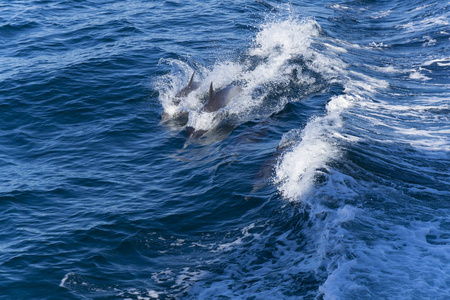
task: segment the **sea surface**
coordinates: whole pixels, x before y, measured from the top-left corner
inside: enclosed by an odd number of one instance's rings
[[[308,1],[78,0],[1,0],[0,13],[0,299],[450,299],[450,1],[336,1],[330,0]],[[232,84],[241,88],[225,107],[213,112],[202,110],[212,81],[215,92]],[[183,97],[176,97],[192,77],[199,87]]]

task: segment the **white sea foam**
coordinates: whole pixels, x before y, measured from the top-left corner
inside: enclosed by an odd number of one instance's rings
[[[419,150],[423,150],[438,151],[444,153],[450,150],[450,141],[448,137],[450,133],[450,119],[447,113],[450,109],[448,102],[441,98],[425,97],[414,100],[412,100],[405,104],[391,104],[384,101],[361,103],[367,111],[366,115],[360,117],[366,119],[371,124],[379,126],[386,126],[386,131],[384,136],[382,137],[383,141],[394,141],[398,143],[408,144]],[[410,120],[407,124],[397,120],[405,118]],[[425,153],[430,154],[430,152]]]
[[[446,58],[442,58],[429,60],[423,63],[423,66],[429,66],[436,63],[438,66],[443,67],[450,66],[450,57],[444,57]]]
[[[427,5],[423,5],[413,9],[412,11],[417,11],[422,10],[431,6],[433,5],[429,4],[425,4]]]
[[[370,47],[376,48],[380,48],[380,49],[389,47],[390,46],[386,45],[382,42],[378,43],[374,42],[371,42],[370,45]]]
[[[400,69],[393,67],[395,66],[389,65],[391,66],[385,66],[381,67],[377,66],[369,66],[370,69],[378,71],[389,74],[403,73],[404,71]]]
[[[377,297],[394,299],[435,297],[439,295],[443,297],[448,296],[449,264],[450,259],[448,241],[444,233],[439,229],[440,224],[436,223],[415,221],[408,225],[397,225],[395,220],[383,220],[364,214],[359,214],[359,219],[367,228],[371,228],[372,236],[365,236],[363,231],[342,231],[341,244],[351,246],[350,251],[353,258],[336,257],[338,266],[330,270],[330,274],[324,284],[320,287],[325,299],[360,298],[370,298]],[[419,270],[416,266],[421,266]]]
[[[392,12],[392,10],[386,10],[388,11],[383,11],[374,13],[371,17],[371,18],[376,19],[384,18],[385,17],[389,16]]]
[[[242,236],[238,237],[236,240],[218,245],[217,248],[212,250],[212,252],[224,252],[228,251],[237,246],[242,244],[243,239],[248,238],[246,237],[252,236],[249,232],[249,230],[250,230],[256,226],[252,223],[252,224],[246,227],[245,227],[241,230]],[[259,235],[252,235],[254,236],[253,237],[257,236]]]
[[[426,81],[431,80],[431,78],[427,76],[422,73],[421,74],[421,70],[413,70],[412,73],[410,73],[409,77],[410,79]]]
[[[339,157],[340,151],[336,144],[336,139],[356,140],[352,137],[346,138],[340,131],[343,125],[341,115],[356,103],[362,102],[365,94],[374,92],[379,89],[385,89],[388,85],[386,81],[378,79],[353,71],[349,72],[345,71],[345,64],[334,59],[328,58],[326,64],[312,64],[321,73],[327,74],[331,77],[333,73],[338,74],[342,77],[348,79],[344,82],[345,90],[345,94],[332,97],[326,108],[326,114],[310,120],[302,132],[298,144],[289,151],[284,154],[278,163],[274,180],[283,196],[292,201],[298,201],[308,196],[311,190],[315,185],[316,179],[323,171],[328,169],[327,164],[331,161]]]
[[[336,137],[336,133],[342,125],[341,113],[353,105],[361,97],[356,94],[351,95],[351,92],[342,95],[333,97],[326,107],[326,115],[313,118],[306,126],[301,135],[299,144],[290,151],[284,154],[280,160],[276,168],[276,175],[274,180],[283,196],[293,201],[296,201],[309,193],[314,184],[317,173],[322,168],[326,168],[326,163],[339,156],[339,150],[335,146],[332,140]],[[361,74],[355,73],[351,74],[345,71],[347,65],[337,58],[335,49],[329,48],[332,52],[323,54],[311,49],[304,49],[308,54],[309,60],[306,61],[309,68],[319,73],[331,82],[335,81],[339,77],[348,79],[349,76],[362,77],[373,84],[370,87],[377,85],[386,86],[385,82],[373,79]],[[346,91],[353,91],[359,89],[366,88],[362,82],[351,81],[354,83],[346,85]]]
[[[330,5],[327,5],[331,8],[337,10],[349,10],[349,7],[344,5],[338,4],[334,4]]]
[[[284,154],[282,159],[280,160],[276,169],[276,176],[274,180],[283,196],[294,201],[308,194],[314,183],[318,168],[323,168],[328,161],[338,155],[338,150],[332,144],[328,142],[329,136],[329,132],[324,132],[323,128],[328,126],[328,122],[333,123],[340,120],[335,119],[336,115],[326,118],[317,118],[309,122],[305,129],[302,132],[300,144],[290,151]]]
[[[422,45],[423,47],[434,46],[436,43],[437,42],[436,39],[434,39],[429,36],[425,36],[423,37],[426,41],[428,42],[426,42]]]
[[[63,278],[60,283],[59,286],[61,287],[65,287],[66,283],[69,278],[69,276],[72,276],[76,274],[72,273],[67,273]]]
[[[410,22],[406,24],[401,25],[397,25],[397,28],[405,29],[408,32],[428,32],[432,29],[437,26],[447,26],[449,23],[448,19],[448,15],[440,15],[442,16],[437,16],[429,17],[425,19],[418,21],[414,22]]]

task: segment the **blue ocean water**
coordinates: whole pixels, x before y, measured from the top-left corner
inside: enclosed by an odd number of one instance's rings
[[[250,1],[56,0],[12,1],[0,2],[0,286],[0,299],[450,299],[450,4],[446,1]],[[231,85],[240,86],[242,92],[216,113],[201,110],[212,81],[216,90]],[[175,95],[186,86],[192,74],[201,87],[177,101]],[[205,132],[202,136],[188,137],[186,126]]]

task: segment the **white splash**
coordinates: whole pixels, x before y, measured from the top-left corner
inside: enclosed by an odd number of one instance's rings
[[[243,123],[257,114],[269,115],[282,109],[287,101],[297,100],[280,98],[276,104],[268,110],[263,104],[267,94],[270,90],[269,85],[287,86],[292,78],[292,73],[296,71],[298,84],[308,86],[314,85],[316,79],[304,73],[300,65],[289,63],[293,58],[302,59],[308,62],[310,68],[326,70],[323,66],[334,63],[335,68],[344,68],[327,57],[311,49],[311,42],[320,35],[321,29],[317,22],[313,19],[306,19],[290,18],[283,20],[264,23],[255,37],[252,45],[247,51],[247,58],[241,63],[230,61],[219,61],[210,68],[199,67],[194,80],[202,82],[201,86],[195,91],[190,94],[177,105],[173,101],[176,93],[186,85],[193,70],[188,64],[177,60],[162,60],[161,63],[172,65],[173,72],[161,77],[154,84],[160,94],[159,98],[163,107],[164,113],[170,118],[176,117],[180,112],[188,112],[189,118],[187,125],[198,130],[208,130],[217,126],[225,115],[237,115]],[[215,90],[232,84],[241,86],[243,90],[241,94],[233,98],[228,105],[217,112],[205,112],[201,110],[204,100],[207,96],[212,81]],[[328,45],[330,49],[347,51],[336,46]],[[258,61],[257,66],[251,64],[254,60]]]

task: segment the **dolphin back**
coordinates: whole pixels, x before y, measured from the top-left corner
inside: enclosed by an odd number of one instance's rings
[[[210,112],[214,112],[226,106],[234,96],[238,95],[242,90],[240,87],[236,86],[228,86],[214,93],[213,94],[212,87],[212,83],[210,89],[210,94],[209,98],[207,102],[203,108],[203,111]]]
[[[195,71],[194,71],[187,86],[178,92],[175,96],[177,98],[182,98],[187,97],[188,94],[197,89],[200,87],[200,82],[196,82],[193,80],[194,78]]]

